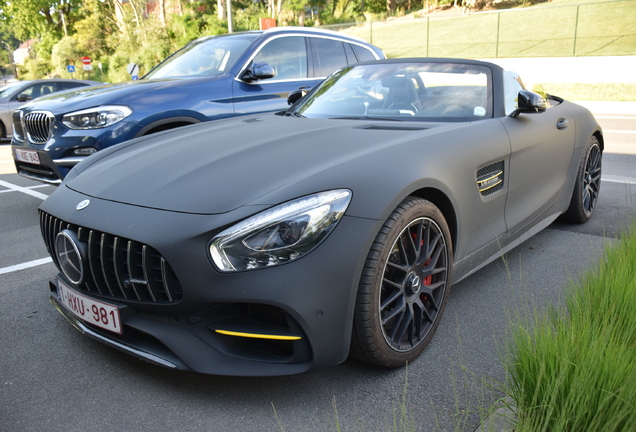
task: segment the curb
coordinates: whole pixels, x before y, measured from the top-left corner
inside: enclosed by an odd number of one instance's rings
[[[511,432],[515,430],[516,416],[513,407],[513,401],[509,397],[505,397],[501,404],[502,405],[498,408],[485,419],[475,431],[476,432]]]

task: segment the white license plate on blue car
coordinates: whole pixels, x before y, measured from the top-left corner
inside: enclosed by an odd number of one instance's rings
[[[27,150],[15,149],[15,158],[19,161],[40,165],[40,161],[39,156],[37,152],[32,150]]]
[[[82,294],[69,287],[61,280],[56,279],[59,297],[63,305],[76,317],[85,322],[115,333],[122,334],[122,326],[119,308],[103,301],[98,301]]]

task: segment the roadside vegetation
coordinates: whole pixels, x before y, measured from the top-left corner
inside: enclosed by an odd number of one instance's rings
[[[416,13],[405,17],[378,22],[365,22],[344,31],[370,41],[383,49],[388,57],[453,57],[474,58],[589,56],[620,55],[634,55],[636,51],[636,31],[633,24],[636,20],[636,1],[629,0],[575,4],[571,2],[555,1],[525,8],[493,9],[479,13],[463,14],[460,9],[451,8],[445,13],[426,14]],[[503,2],[496,5],[513,6]]]
[[[422,56],[475,58],[592,55],[633,55],[636,49],[636,0],[555,0],[548,2],[540,0],[335,0],[233,0],[233,31],[259,29],[259,18],[272,17],[281,25],[324,26],[354,34],[383,48],[388,57]],[[23,42],[30,41],[29,54],[24,64],[15,70],[22,80],[54,76],[117,82],[128,80],[127,65],[137,63],[140,77],[168,55],[188,42],[201,36],[223,34],[229,30],[224,0],[157,0],[151,3],[140,0],[13,0],[0,7],[0,40],[4,49],[0,53],[0,67],[11,73],[15,68],[9,55]],[[85,56],[92,58],[92,72],[83,71],[80,59]],[[75,65],[76,73],[67,72],[67,65]]]
[[[624,234],[620,242],[607,250],[604,258],[597,267],[589,270],[580,282],[570,284],[564,307],[552,307],[544,313],[537,313],[527,322],[523,322],[513,330],[510,356],[505,361],[510,381],[507,387],[516,415],[515,432],[539,432],[584,431],[589,432],[636,431],[636,221],[628,234]]]
[[[636,83],[554,83],[542,83],[531,86],[533,91],[543,92],[557,96],[572,101],[636,101]]]

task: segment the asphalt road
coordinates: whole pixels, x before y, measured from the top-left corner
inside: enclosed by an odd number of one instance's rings
[[[86,338],[69,325],[49,304],[47,280],[55,274],[38,231],[37,206],[53,189],[12,174],[8,144],[0,145],[0,186],[0,431],[337,431],[372,431],[389,430],[405,405],[415,430],[474,430],[484,414],[479,408],[490,408],[501,395],[497,389],[505,380],[501,360],[512,318],[518,313],[561,301],[565,284],[599,259],[604,245],[616,237],[636,213],[636,114],[608,113],[597,116],[605,131],[604,179],[596,214],[590,222],[579,227],[557,223],[453,288],[444,319],[430,347],[406,369],[384,370],[351,360],[325,371],[290,377],[268,378],[241,378],[206,376],[168,370],[145,363]]]

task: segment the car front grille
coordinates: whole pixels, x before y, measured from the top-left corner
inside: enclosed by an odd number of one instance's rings
[[[37,144],[44,144],[51,138],[52,128],[54,117],[52,113],[45,111],[38,111],[24,115],[22,121],[23,125],[26,130],[26,133],[30,141]]]
[[[18,110],[17,110],[13,113],[12,118],[14,133],[13,132],[14,137],[20,141],[24,141],[24,133],[22,125],[22,111]]]
[[[117,236],[68,223],[40,210],[40,225],[42,234],[48,250],[59,269],[60,267],[55,249],[56,236],[65,229],[75,233],[79,241],[86,246],[87,275],[79,285],[75,285],[79,290],[112,299],[155,304],[171,304],[179,302],[183,296],[182,288],[174,272],[164,257],[151,247],[142,243]]]

